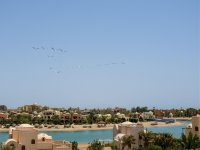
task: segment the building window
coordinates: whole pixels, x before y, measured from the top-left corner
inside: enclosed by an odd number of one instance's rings
[[[31,144],[35,144],[35,140],[33,138],[31,141]]]
[[[21,150],[25,150],[25,146],[23,145],[21,149]]]
[[[196,125],[195,130],[195,131],[199,131],[198,127]]]
[[[44,138],[43,136],[42,141],[45,141],[45,137]]]
[[[14,149],[15,147],[16,146],[12,143],[13,144],[10,144],[11,149]]]

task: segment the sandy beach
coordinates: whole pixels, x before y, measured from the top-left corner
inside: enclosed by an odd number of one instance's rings
[[[89,145],[90,144],[78,144],[78,149],[81,150],[87,150],[87,149]]]
[[[91,128],[83,128],[83,125],[73,125],[73,127],[68,128],[64,128],[64,126],[62,125],[58,125],[57,128],[46,128],[48,127],[41,128],[36,129],[41,132],[44,131],[44,132],[46,131],[63,132],[68,132],[85,131],[102,130],[109,130],[113,129],[114,124],[107,124],[106,127],[97,127],[97,124],[93,124],[92,123]],[[142,122],[145,128],[150,127],[164,127],[175,126],[179,126],[184,125],[180,122],[171,123],[167,124],[163,122],[158,122],[157,125],[153,125],[151,124],[155,122]],[[0,132],[7,132],[10,130],[7,128],[0,128]]]

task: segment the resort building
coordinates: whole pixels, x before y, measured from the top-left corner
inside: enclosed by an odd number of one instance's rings
[[[124,122],[120,124],[115,124],[113,128],[113,138],[114,144],[117,148],[118,149],[123,149],[123,138],[124,136],[128,136],[132,135],[133,136],[135,140],[134,143],[136,144],[132,144],[131,148],[138,148],[143,146],[143,141],[139,138],[139,134],[140,132],[144,132],[144,128],[143,124],[139,123],[134,123],[130,122],[126,121],[128,122]],[[126,146],[124,150],[128,149],[127,148]]]
[[[107,119],[111,119],[112,117],[112,115],[110,114],[106,114],[102,116],[105,117]]]
[[[151,119],[155,119],[155,117],[152,111],[148,111],[150,112],[143,112],[141,115],[141,117],[145,120]]]
[[[62,113],[61,116],[61,121],[64,122],[70,122],[71,120],[71,114],[69,113]]]
[[[171,118],[176,117],[176,110],[174,109],[166,110],[162,110],[154,109],[153,112],[156,118],[160,118],[163,119],[161,118],[166,117]]]
[[[55,110],[50,109],[48,110],[43,111],[42,115],[43,119],[47,120],[51,120],[54,115],[58,115],[60,118],[60,112],[59,111],[55,111]]]
[[[153,112],[155,116],[155,118],[163,118],[165,115],[165,113],[161,110],[154,109]]]
[[[200,139],[200,115],[196,115],[198,116],[193,116],[192,119],[192,124],[189,124],[186,129],[185,132],[186,136],[189,135],[190,131],[192,134],[196,134]]]
[[[83,119],[82,118],[81,114],[75,113],[73,113],[72,116],[72,122],[77,123],[75,122],[79,122]]]
[[[31,104],[33,105],[25,105],[21,107],[18,107],[18,110],[21,111],[31,112],[41,110],[42,108],[42,106],[35,104]]]
[[[2,113],[0,113],[0,119],[8,119],[8,114]]]
[[[140,113],[136,112],[132,113],[129,114],[129,119],[139,119],[141,117]]]
[[[122,114],[118,112],[116,115],[117,118],[120,119],[126,119],[126,118],[125,114]]]
[[[4,141],[3,146],[8,147],[14,147],[14,150],[71,150],[72,148],[72,147],[71,143],[64,141],[53,141],[51,136],[49,136],[46,134],[42,133],[38,134],[38,131],[32,126],[28,124],[23,124],[14,128],[10,128],[9,134],[9,138],[5,143]]]

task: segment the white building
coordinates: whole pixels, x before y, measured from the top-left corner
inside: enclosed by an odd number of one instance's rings
[[[38,134],[38,131],[32,126],[28,124],[23,124],[19,126],[18,126],[15,128],[10,128],[9,134],[9,138],[5,143],[4,141],[3,146],[10,147],[14,147],[14,150],[71,150],[72,148],[72,147],[71,143],[64,141],[53,141],[51,136],[49,136],[46,134],[42,133]]]
[[[148,111],[150,112],[143,112],[141,115],[141,116],[144,120],[149,119],[155,119],[155,114],[154,116],[152,111]]]
[[[144,132],[144,128],[143,124],[139,123],[133,123],[126,121],[128,122],[124,122],[120,124],[115,124],[113,128],[113,140],[115,145],[118,149],[122,149],[123,145],[122,146],[123,138],[124,136],[128,136],[132,135],[133,136],[135,140],[135,144],[132,144],[132,148],[140,148],[138,147],[143,146],[143,141],[139,138],[139,134],[140,132]],[[125,148],[126,150],[126,147]]]

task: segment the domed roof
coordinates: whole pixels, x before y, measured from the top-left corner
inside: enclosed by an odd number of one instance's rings
[[[17,141],[13,139],[8,139],[4,144],[6,145],[11,143],[9,142],[13,143],[17,143]]]
[[[44,133],[40,133],[39,135],[38,133],[38,139],[42,139],[43,138],[48,139],[52,139],[52,136],[50,136]]]
[[[190,124],[192,123],[188,124],[186,128],[192,128],[192,124]]]
[[[134,123],[127,121],[122,123],[120,124],[122,125],[133,125]]]

